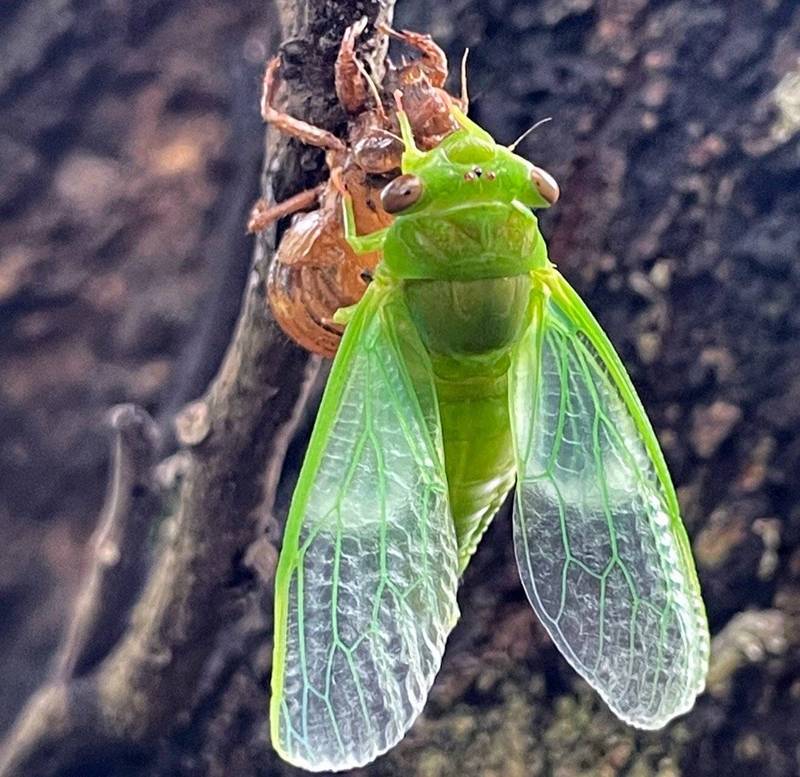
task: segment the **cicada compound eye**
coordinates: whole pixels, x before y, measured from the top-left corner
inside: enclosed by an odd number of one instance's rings
[[[401,212],[414,204],[420,199],[423,189],[422,181],[416,175],[404,174],[396,178],[384,187],[381,193],[381,203],[385,211],[390,214]]]
[[[543,198],[551,205],[555,204],[559,198],[560,194],[560,189],[556,181],[551,174],[541,168],[534,166],[531,172],[531,180]]]

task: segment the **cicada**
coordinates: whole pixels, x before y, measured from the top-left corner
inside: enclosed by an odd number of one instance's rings
[[[675,491],[654,431],[622,363],[596,319],[551,262],[533,210],[555,203],[560,189],[549,174],[498,143],[454,105],[450,110],[459,127],[429,151],[417,148],[402,105],[398,112],[403,144],[402,173],[382,190],[383,208],[394,216],[390,227],[357,236],[352,201],[344,196],[345,236],[356,253],[380,251],[381,260],[361,301],[336,315],[347,326],[327,384],[289,512],[276,580],[271,722],[273,744],[284,759],[309,770],[340,770],[365,764],[397,743],[420,713],[440,665],[447,638],[458,618],[457,585],[485,530],[514,485],[513,540],[522,584],[534,609],[556,646],[620,719],[639,728],[656,729],[690,708],[704,684],[709,652],[708,628],[699,586]]]

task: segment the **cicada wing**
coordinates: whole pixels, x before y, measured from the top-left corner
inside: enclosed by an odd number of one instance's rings
[[[518,473],[514,512],[514,544],[522,582],[534,610],[562,653],[623,721],[638,727],[656,729],[690,708],[704,686],[709,650],[707,622],[688,541],[679,514],[677,499],[658,442],[623,365],[591,313],[555,269],[544,291],[535,292],[533,321],[512,360],[510,398]]]
[[[446,639],[457,619],[457,548],[446,483],[440,424],[431,364],[399,295],[372,285],[347,328],[331,372],[289,514],[276,580],[275,633],[271,710],[272,743],[286,760],[309,770],[342,770],[367,763],[399,741],[422,709],[441,662]]]

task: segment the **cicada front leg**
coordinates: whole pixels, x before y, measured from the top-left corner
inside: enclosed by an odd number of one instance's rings
[[[316,203],[327,185],[321,184],[316,187],[305,190],[277,204],[270,205],[262,197],[253,205],[248,222],[247,231],[252,234],[261,232],[280,219],[309,208]]]
[[[343,37],[337,57],[334,72],[337,97],[342,105],[349,114],[356,114],[365,109],[367,102],[367,85],[363,76],[363,69],[357,59],[355,51],[355,44],[358,37],[365,29],[367,22],[367,17],[363,18],[347,28]]]
[[[278,86],[277,74],[281,63],[280,57],[274,57],[269,62],[264,75],[261,102],[261,114],[264,121],[274,126],[283,133],[296,138],[307,144],[324,149],[337,155],[343,155],[347,152],[344,142],[331,132],[292,116],[276,108],[275,102]]]
[[[459,128],[452,114],[453,105],[466,108],[466,99],[453,97],[443,87],[448,71],[447,59],[444,53],[429,36],[405,30],[399,32],[384,26],[384,31],[419,51],[422,57],[409,62],[404,59],[399,67],[390,64],[385,86],[388,93],[401,92],[404,109],[408,116],[416,139],[420,148],[427,150],[436,146],[448,135]],[[393,113],[391,126],[386,127],[395,132],[399,129]]]
[[[341,164],[347,151],[346,144],[331,132],[294,117],[279,109],[275,105],[278,88],[278,73],[280,66],[280,57],[274,57],[269,62],[264,75],[261,102],[261,113],[264,121],[276,127],[280,132],[310,145],[324,149],[328,152],[327,157],[328,165]],[[325,188],[324,184],[301,192],[286,200],[276,204],[270,205],[262,198],[253,205],[248,223],[248,232],[255,233],[262,231],[279,219],[310,207],[318,200]]]
[[[446,55],[442,49],[435,43],[430,35],[415,32],[407,30],[395,30],[384,23],[380,30],[418,50],[421,55],[421,63],[432,86],[438,88],[443,88],[448,74],[448,64]]]

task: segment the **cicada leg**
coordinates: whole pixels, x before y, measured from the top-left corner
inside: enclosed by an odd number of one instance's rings
[[[421,62],[432,86],[439,88],[444,86],[448,73],[448,65],[445,53],[433,40],[429,35],[406,30],[397,31],[385,24],[381,24],[380,29],[387,34],[418,50],[421,54]]]
[[[469,52],[469,48],[465,48],[462,58],[461,63],[460,75],[461,79],[461,95],[459,99],[461,109],[465,115],[468,115],[470,102],[469,97],[467,71],[467,63]]]
[[[372,232],[365,235],[358,235],[353,199],[346,190],[341,190],[342,199],[342,205],[344,236],[345,240],[356,254],[367,254],[381,250],[388,231],[387,227]],[[334,185],[339,185],[340,181],[333,180]]]
[[[261,111],[264,121],[271,124],[283,133],[296,138],[309,145],[322,148],[328,152],[327,161],[329,165],[341,163],[347,151],[346,144],[332,133],[296,118],[276,108],[274,104],[278,87],[278,71],[280,67],[280,57],[274,57],[268,64],[264,76],[261,103]],[[260,232],[278,219],[309,207],[316,201],[325,187],[325,183],[320,186],[301,192],[280,203],[270,206],[262,199],[257,201],[251,211],[247,229],[251,233]]]
[[[368,17],[362,17],[362,19],[347,28],[344,34],[337,57],[335,65],[335,87],[338,98],[345,109],[352,114],[358,113],[365,108],[367,97],[367,86],[364,81],[355,53],[355,44],[356,40],[366,27]]]
[[[261,103],[261,113],[265,122],[271,124],[285,134],[292,136],[309,145],[322,148],[335,154],[343,156],[346,152],[346,147],[343,141],[330,132],[294,117],[276,108],[274,104],[278,86],[277,74],[280,67],[280,57],[274,57],[268,64],[264,76]]]
[[[247,232],[252,234],[261,232],[273,223],[284,217],[309,208],[318,201],[327,184],[322,184],[303,191],[277,204],[269,205],[263,198],[258,200],[252,207],[247,227]]]

